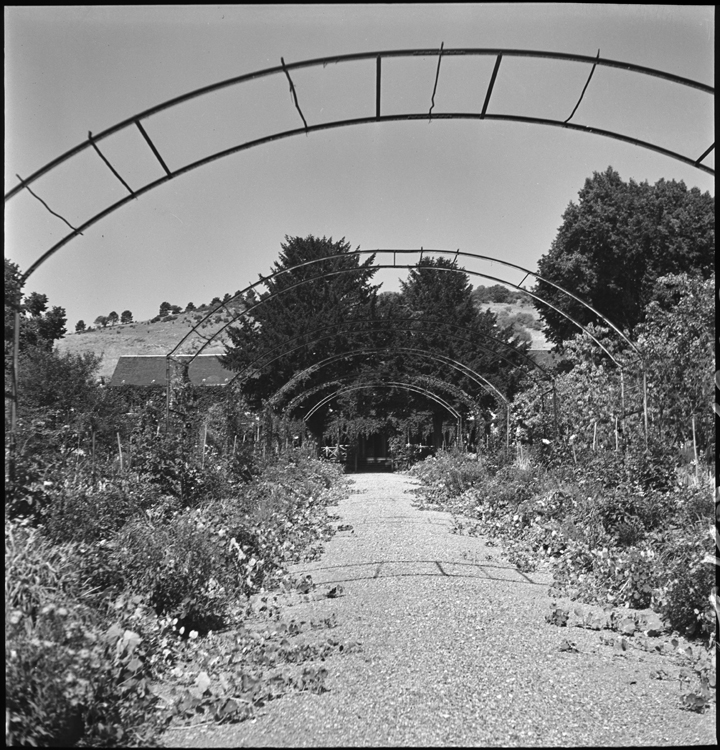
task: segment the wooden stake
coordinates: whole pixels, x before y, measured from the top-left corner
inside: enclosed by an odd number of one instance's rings
[[[647,379],[645,371],[643,371],[643,410],[644,414],[645,442],[645,447],[647,451],[648,445],[648,414],[647,391]]]
[[[693,413],[692,418],[692,428],[693,442],[695,465],[695,470],[696,480],[699,480],[699,469],[698,458],[696,437],[695,420],[695,416]]]
[[[117,438],[119,457],[120,470],[122,473],[123,469],[123,458],[121,441],[120,437],[119,432],[116,433],[117,437]]]
[[[615,447],[616,453],[619,449],[618,432],[618,420],[616,416],[615,421],[615,441],[616,449]]]
[[[596,449],[597,428],[597,420],[594,420],[594,425],[593,446],[593,451],[597,450]]]
[[[201,468],[204,468],[205,455],[205,451],[207,435],[208,427],[206,421],[204,428],[204,433],[202,447]]]

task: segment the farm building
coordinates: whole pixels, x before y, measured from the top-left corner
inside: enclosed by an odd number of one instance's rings
[[[166,386],[166,357],[162,355],[128,355],[120,357],[109,384],[110,387],[132,386],[161,387]],[[221,365],[216,355],[199,355],[191,363],[189,367],[189,378],[194,385],[209,386],[222,386],[227,385],[235,374]],[[189,357],[178,357],[179,360],[189,360]]]

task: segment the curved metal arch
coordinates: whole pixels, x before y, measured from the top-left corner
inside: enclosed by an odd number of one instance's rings
[[[460,387],[433,377],[424,375],[416,378],[417,381],[430,381],[434,386],[440,390],[445,390],[450,393],[467,407],[476,415],[480,414],[481,410],[477,403],[471,398],[469,394]],[[303,400],[309,398],[325,388],[343,384],[344,381],[350,380],[356,376],[351,375],[338,378],[331,381],[327,381],[304,391],[296,396],[283,408],[282,413],[283,416],[291,414]],[[416,381],[411,384],[417,385]]]
[[[34,172],[5,194],[7,201],[49,171],[88,148],[97,148],[97,143],[118,132],[134,125],[139,129],[166,173],[164,177],[149,183],[134,191],[123,182],[131,194],[99,212],[53,246],[32,264],[23,276],[25,280],[45,261],[76,236],[130,201],[157,187],[190,171],[222,158],[256,146],[296,135],[345,126],[404,120],[449,119],[484,119],[559,127],[615,139],[668,156],[710,174],[714,174],[714,170],[700,163],[715,146],[710,146],[699,158],[694,159],[655,144],[612,131],[569,123],[574,111],[565,121],[521,116],[487,113],[487,107],[499,66],[503,56],[552,59],[590,64],[594,67],[598,65],[617,68],[662,79],[714,95],[714,88],[696,81],[655,69],[603,58],[572,54],[533,50],[492,49],[470,48],[392,50],[319,58],[281,65],[224,80],[192,91],[145,110],[93,136],[90,132],[88,140],[71,149]],[[154,115],[189,100],[227,87],[274,74],[285,74],[291,82],[289,70],[352,61],[377,60],[376,97],[376,111],[374,116],[348,119],[308,126],[296,102],[305,126],[250,141],[215,153],[172,171],[168,168],[140,122]],[[381,62],[383,58],[437,56],[496,56],[496,64],[481,112],[432,113],[432,106],[429,113],[394,115],[380,115],[380,102]],[[123,179],[111,168],[116,177]]]
[[[468,330],[465,327],[425,318],[419,321],[413,318],[402,318],[374,319],[368,318],[344,323],[331,324],[314,329],[272,349],[256,358],[237,373],[228,381],[227,385],[231,385],[238,380],[244,380],[243,375],[250,376],[249,371],[265,357],[281,348],[311,336],[315,333],[330,329],[338,329],[356,322],[379,324],[378,329],[340,331],[324,336],[308,340],[292,348],[284,349],[275,357],[259,365],[258,369],[265,368],[281,358],[306,347],[312,346],[324,340],[330,339],[337,335],[355,335],[371,334],[377,331],[385,331],[390,325],[395,330],[412,332],[416,330],[410,327],[396,327],[398,322],[421,322],[423,326],[431,325],[453,328],[460,331]],[[520,356],[524,361],[542,372],[544,376],[551,377],[548,371],[524,352],[514,349],[500,339],[487,335],[482,332],[476,332],[489,340],[506,346]],[[518,365],[500,353],[457,334],[446,334],[449,338],[470,343],[504,360],[512,366]]]
[[[326,358],[297,373],[274,394],[269,401],[278,399],[304,377],[309,375],[326,365],[345,358],[366,354],[372,354],[385,353],[396,354],[400,352],[405,352],[432,359],[452,367],[460,372],[485,390],[496,394],[506,405],[510,403],[508,398],[489,381],[471,368],[464,364],[445,356],[419,349],[401,347],[381,348],[358,349],[339,353]]]
[[[396,387],[415,392],[425,396],[435,401],[442,406],[461,424],[461,418],[458,412],[449,405],[445,400],[428,390],[406,383],[391,381],[385,382],[379,381],[376,383],[370,383],[344,387],[322,399],[310,409],[303,419],[306,423],[318,409],[339,395],[357,390],[374,388],[379,387]]]
[[[231,302],[243,296],[260,285],[296,270],[336,259],[364,255],[375,255],[379,253],[393,253],[393,259],[398,254],[433,253],[467,257],[494,262],[522,271],[529,275],[552,286],[562,293],[576,301],[595,314],[615,331],[637,352],[637,347],[605,316],[588,303],[557,284],[524,267],[494,257],[465,252],[441,249],[424,249],[419,250],[411,249],[389,249],[357,250],[304,262],[275,272],[244,288],[206,314],[176,345],[166,356],[170,358],[213,315],[223,308],[229,313],[234,314],[234,318],[218,329],[209,337],[197,334],[206,341],[197,351],[190,355],[192,361],[219,335],[228,327],[249,314],[262,304],[280,295],[298,288],[313,281],[343,274],[358,272],[360,268],[345,269],[329,272],[301,281],[265,296],[252,306],[237,313],[226,306]],[[436,267],[432,270],[461,273],[480,277],[508,285],[524,293],[560,314],[589,336],[608,356],[619,367],[621,366],[604,345],[581,324],[567,313],[551,304],[537,294],[504,279],[463,268],[440,268]],[[394,260],[393,264],[376,264],[371,268],[380,269],[416,269],[418,265],[398,264]]]

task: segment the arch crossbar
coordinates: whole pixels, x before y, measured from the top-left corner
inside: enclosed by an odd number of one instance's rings
[[[334,398],[340,395],[357,390],[370,389],[381,387],[390,388],[395,387],[418,393],[427,397],[441,405],[460,423],[461,419],[460,415],[454,408],[438,395],[424,388],[412,384],[395,381],[382,382],[381,380],[374,383],[360,384],[350,386],[346,386],[334,392],[323,398],[309,410],[303,419],[306,423],[311,418],[314,413],[328,403]]]
[[[50,171],[91,147],[130,194],[126,197],[108,206],[81,224],[40,256],[24,274],[25,280],[43,263],[75,237],[129,202],[173,179],[217,160],[254,147],[292,136],[347,126],[396,121],[464,119],[469,120],[491,120],[557,127],[609,138],[654,151],[710,174],[715,171],[702,162],[714,148],[714,142],[699,157],[694,158],[626,134],[569,122],[578,106],[565,120],[487,112],[502,57],[537,58],[584,63],[592,66],[590,76],[597,65],[625,70],[635,74],[653,77],[714,95],[714,88],[700,82],[655,69],[614,60],[597,57],[547,51],[488,48],[442,48],[436,49],[388,50],[318,58],[281,65],[226,79],[173,98],[132,116],[97,134],[88,133],[88,139],[51,161],[24,179],[18,176],[20,183],[5,194],[6,202]],[[171,168],[163,158],[159,149],[142,123],[149,121],[152,116],[188,101],[225,88],[272,75],[286,76],[290,82],[295,105],[303,121],[303,126],[255,139],[224,149],[182,166]],[[495,65],[481,111],[433,113],[434,96],[428,112],[385,115],[381,113],[382,60],[401,57],[415,58],[429,56],[495,56]],[[298,102],[290,73],[294,70],[362,60],[376,60],[376,92],[375,111],[373,115],[308,125]],[[137,128],[164,171],[164,176],[134,190],[101,153],[98,144],[106,138],[128,128]],[[584,96],[589,79],[579,99]]]

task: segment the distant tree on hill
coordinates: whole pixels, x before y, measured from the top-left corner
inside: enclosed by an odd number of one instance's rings
[[[172,307],[170,303],[166,301],[162,302],[159,308],[159,315],[162,316],[169,314],[171,307]]]
[[[82,332],[86,330],[86,325],[84,321],[85,320],[79,320],[76,325],[75,327],[75,331],[79,333],[80,332]]]
[[[211,301],[210,305],[212,306],[221,304],[221,302],[220,298],[216,296]]]
[[[189,302],[185,308],[185,312],[191,312],[196,310],[196,308],[193,302]]]
[[[121,313],[120,320],[121,323],[129,323],[133,322],[133,315],[131,311],[130,310],[126,310]]]
[[[108,317],[106,316],[101,315],[96,318],[94,322],[95,324],[104,328],[108,325]]]
[[[500,303],[511,302],[515,299],[515,294],[505,287],[499,284],[491,286],[478,285],[472,292],[472,297],[475,303],[489,303],[487,302]]]
[[[116,311],[112,311],[108,314],[107,319],[108,323],[112,326],[116,325],[119,321],[119,317]]]
[[[223,297],[222,301],[224,302],[228,302],[230,300],[232,296],[230,293],[226,293]]]
[[[183,311],[182,310],[181,306],[177,305],[171,305],[170,308],[170,313],[173,314],[179,314]]]

